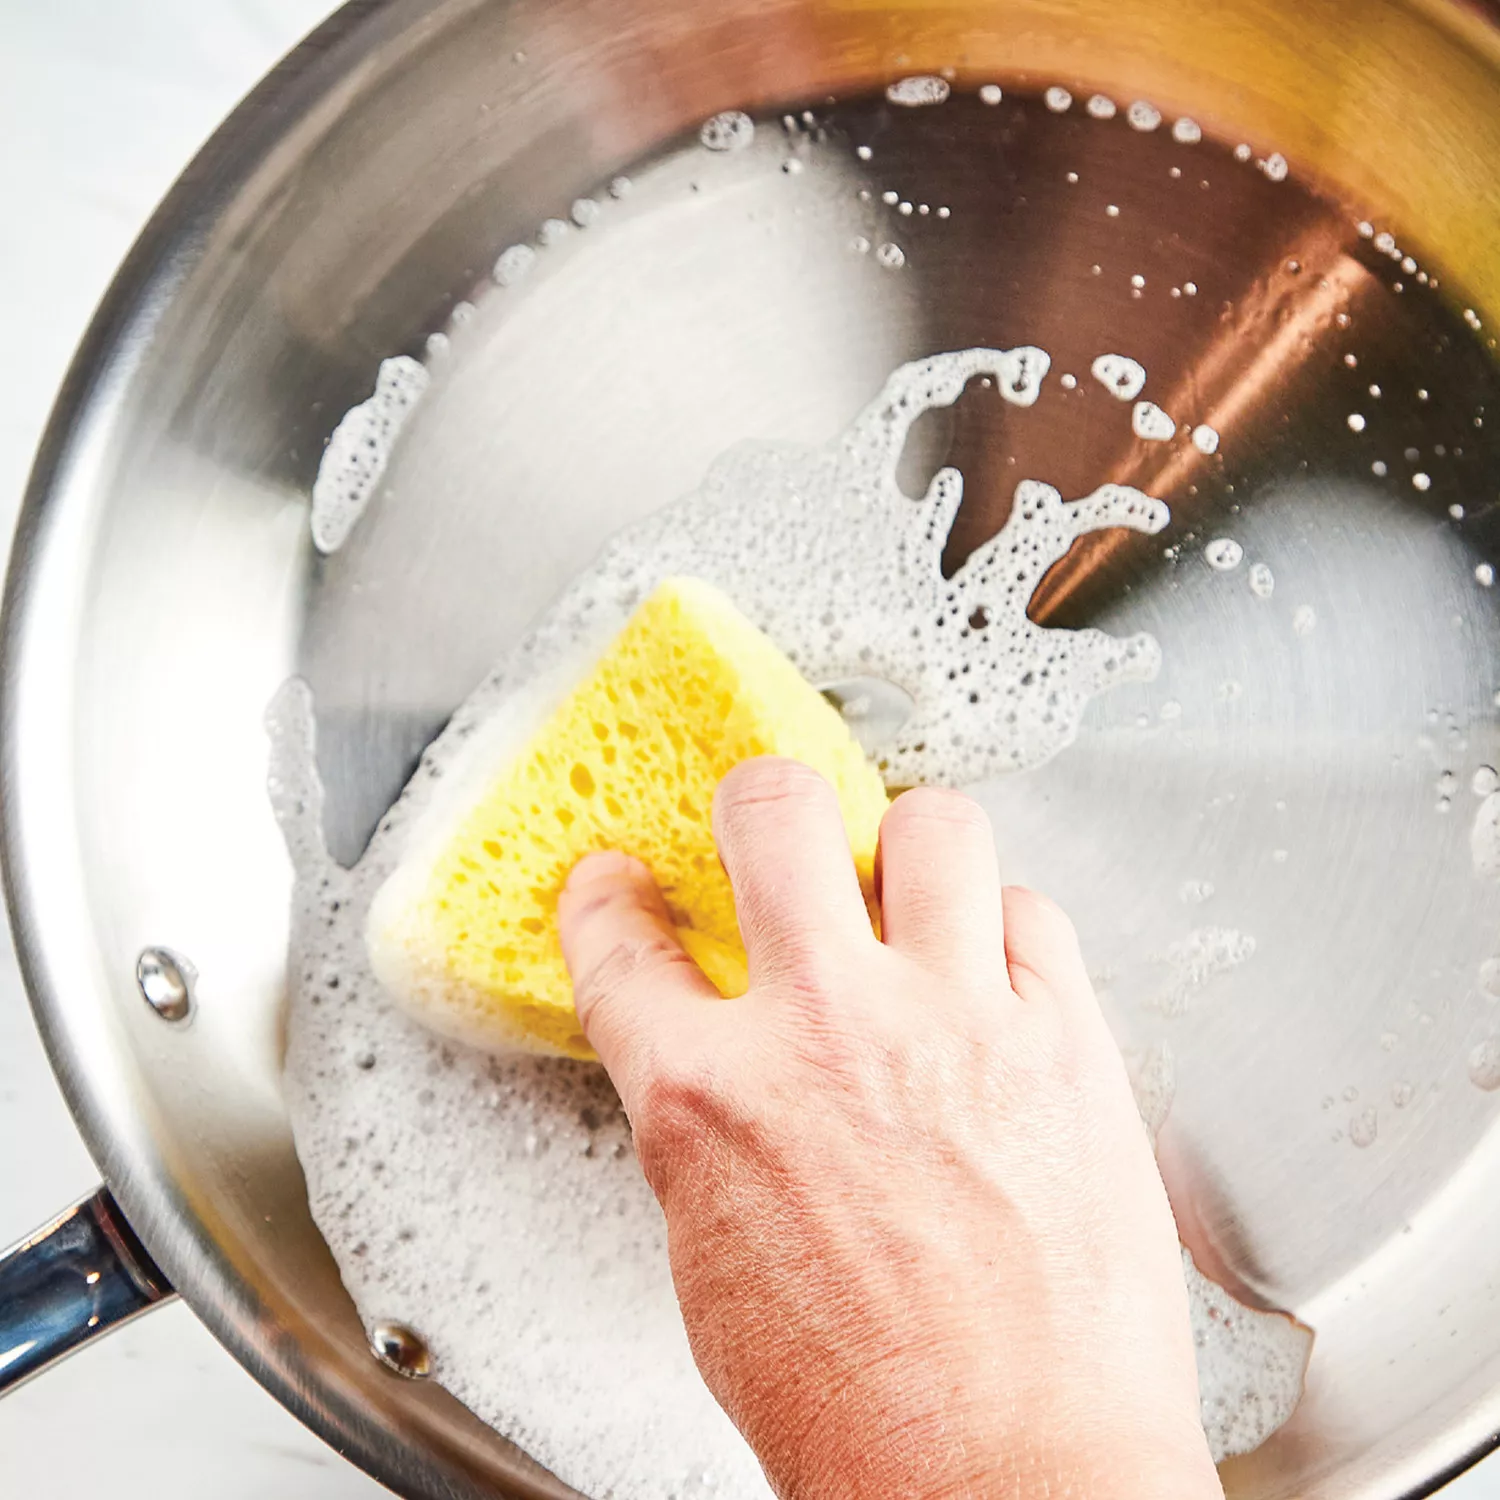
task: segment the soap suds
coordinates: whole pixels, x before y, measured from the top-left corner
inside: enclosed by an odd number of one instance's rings
[[[918,75],[904,78],[888,86],[885,92],[887,100],[894,104],[907,107],[920,107],[943,103],[950,96],[950,85],[944,78],[934,75]]]
[[[1491,791],[1481,802],[1476,810],[1470,832],[1470,845],[1472,862],[1475,874],[1486,879],[1500,878],[1500,792]]]
[[[1240,966],[1253,956],[1256,947],[1255,938],[1236,929],[1205,925],[1195,929],[1167,946],[1160,960],[1167,972],[1164,987],[1146,1004],[1167,1016],[1181,1016],[1192,1008],[1202,990],[1217,976]]]
[[[1124,1057],[1137,1109],[1151,1139],[1155,1142],[1170,1112],[1176,1093],[1176,1059],[1171,1047],[1164,1042],[1149,1047],[1125,1052]]]
[[[1097,357],[1091,365],[1091,373],[1110,393],[1123,402],[1133,401],[1143,388],[1146,377],[1145,368],[1138,362],[1128,356],[1107,352]]]
[[[1216,571],[1225,572],[1232,571],[1238,567],[1243,558],[1243,546],[1232,538],[1215,538],[1207,543],[1204,548],[1204,556],[1210,567]]]
[[[1051,361],[1037,348],[944,353],[902,367],[847,431],[818,448],[748,442],[722,456],[696,492],[617,536],[451,719],[352,871],[339,868],[324,848],[310,692],[293,680],[271,706],[271,794],[295,868],[285,1089],[312,1210],[366,1325],[394,1317],[419,1331],[431,1349],[437,1379],[482,1418],[576,1488],[605,1500],[715,1493],[730,1500],[769,1495],[757,1462],[697,1377],[672,1291],[661,1215],[639,1171],[617,1100],[599,1068],[548,1057],[486,1055],[425,1030],[385,997],[370,975],[363,936],[367,908],[423,816],[440,799],[467,797],[506,747],[520,743],[661,577],[690,574],[718,584],[816,683],[862,676],[892,682],[912,698],[912,713],[878,752],[887,781],[959,784],[1042,763],[1072,741],[1091,698],[1118,682],[1150,680],[1161,662],[1154,638],[1041,628],[1025,612],[1035,586],[1078,536],[1113,527],[1154,535],[1168,523],[1167,506],[1138,490],[1112,483],[1072,501],[1038,478],[1021,479],[1007,525],[945,580],[939,561],[962,496],[962,475],[945,467],[918,501],[903,494],[894,475],[911,426],[929,408],[951,405],[977,376],[1017,408],[1036,402]],[[1199,1327],[1206,1420],[1219,1453],[1257,1441],[1296,1401],[1301,1379],[1245,1311],[1186,1267]],[[1144,1113],[1159,1122],[1170,1102],[1170,1054],[1161,1054],[1142,1075]],[[1174,973],[1184,983],[1213,961],[1185,952]]]
[[[1290,1417],[1300,1396],[1313,1341],[1312,1331],[1286,1315],[1255,1310],[1242,1305],[1198,1270],[1185,1247],[1181,1255],[1187,1286],[1199,1381],[1201,1413],[1211,1452],[1217,1457],[1252,1451]]]
[[[428,383],[428,371],[418,360],[402,355],[381,361],[373,395],[347,412],[331,434],[321,460],[313,488],[310,522],[314,543],[320,552],[331,555],[342,546],[372,497],[387,464],[392,445]]]
[[[718,113],[704,122],[700,128],[699,137],[701,144],[710,151],[719,152],[739,151],[748,147],[754,139],[755,125],[751,117],[742,111],[731,110]]]
[[[1132,410],[1132,427],[1137,437],[1147,441],[1159,442],[1168,441],[1176,434],[1176,424],[1168,413],[1151,401],[1137,401]]]

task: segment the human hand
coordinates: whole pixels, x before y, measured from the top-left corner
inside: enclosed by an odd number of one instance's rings
[[[623,1098],[642,1167],[665,1212],[672,1271],[694,1355],[709,1387],[749,1441],[784,1500],[922,1500],[957,1496],[1196,1500],[1221,1494],[1199,1421],[1193,1347],[1173,1217],[1115,1045],[1101,1017],[1068,918],[1045,898],[1001,883],[986,815],[963,794],[922,788],[899,796],[883,820],[877,873],[883,938],[873,935],[831,787],[796,761],[761,759],[740,765],[718,787],[713,820],[749,959],[749,993],[723,1002],[677,941],[660,893],[643,865],[618,854],[591,855],[575,868],[558,910],[581,1023]]]

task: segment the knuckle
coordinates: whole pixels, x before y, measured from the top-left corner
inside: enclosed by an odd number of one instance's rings
[[[783,944],[781,972],[777,976],[776,987],[801,1015],[825,1015],[835,1008],[848,983],[849,963],[823,944],[809,943]]]
[[[591,1016],[602,1008],[617,1004],[623,995],[680,965],[692,967],[692,961],[682,949],[663,940],[631,939],[616,943],[575,984],[575,1008],[585,1025]]]
[[[1023,886],[1006,886],[1002,892],[1007,924],[1034,930],[1037,934],[1064,940],[1076,946],[1077,939],[1073,923],[1064,910],[1048,896]]]
[[[802,805],[826,797],[831,789],[819,773],[801,762],[787,758],[766,756],[748,760],[733,768],[722,780],[718,790],[718,799],[725,814],[733,818],[748,809],[766,806]]]
[[[896,820],[991,834],[989,818],[982,806],[972,798],[954,789],[924,786],[910,789],[898,797],[887,816]]]
[[[1007,963],[1013,988],[1024,997],[1034,994],[1060,995],[1072,982],[1083,963],[1076,931],[1068,915],[1052,899],[1024,887],[1006,887],[1003,892]]]

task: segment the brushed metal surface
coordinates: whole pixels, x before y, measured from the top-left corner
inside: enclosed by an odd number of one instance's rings
[[[1039,343],[1080,380],[1103,348],[1135,352],[1177,404],[1225,413],[1215,462],[1130,442],[1092,403],[1015,412],[973,390],[912,444],[910,477],[956,462],[969,497],[950,546],[954,561],[1003,520],[1013,477],[1041,477],[1074,494],[1112,478],[1155,490],[1174,507],[1169,533],[1079,546],[1042,586],[1032,613],[1049,624],[1153,630],[1166,655],[1162,679],[1099,700],[1078,743],[1041,770],[987,789],[1012,867],[1071,906],[1125,1042],[1170,1041],[1179,1065],[1164,1157],[1187,1239],[1229,1286],[1297,1311],[1319,1330],[1307,1400],[1283,1434],[1224,1471],[1231,1494],[1384,1499],[1419,1493],[1493,1443],[1500,1428],[1499,1097],[1466,1083],[1465,1051],[1498,1022],[1476,974],[1499,940],[1500,893],[1470,868],[1471,773],[1500,762],[1500,621],[1473,568],[1496,551],[1497,450],[1470,410],[1497,382],[1459,310],[1500,311],[1500,48],[1476,14],[1446,6],[1112,4],[942,6],[443,3],[350,5],[252,96],[184,177],[123,270],[70,377],[39,459],[10,575],[4,646],[6,871],[17,940],[53,1060],[120,1204],[177,1289],[259,1378],[337,1446],[406,1495],[564,1493],[429,1382],[406,1382],[376,1363],[310,1218],[279,1095],[279,1013],[289,874],[264,791],[263,706],[291,670],[315,686],[333,846],[352,859],[427,738],[609,530],[691,489],[715,454],[747,436],[820,443],[840,428],[903,358],[967,344]],[[477,306],[400,443],[374,505],[338,554],[314,555],[307,502],[324,441],[388,355],[420,352],[462,298]],[[1294,162],[1280,185],[1207,144],[1194,149],[1212,188],[1170,179],[1171,138],[1048,116],[1027,92],[1052,81],[1149,97]],[[495,255],[624,170],[638,187],[511,300],[483,292]],[[842,99],[794,177],[770,123],[751,152],[705,166],[693,132],[717,108],[815,107]],[[1178,1018],[1152,1010],[1170,944],[1207,922],[1253,934],[1257,952]],[[850,247],[872,224],[858,188],[889,182],[953,213],[900,221],[908,264],[892,273]],[[1422,302],[1309,180],[1344,183],[1446,286]],[[193,1024],[165,1027],[136,988],[137,955],[163,943],[194,961]],[[1345,416],[1369,383],[1430,395],[1383,408],[1379,449],[1399,483],[1378,483]],[[893,117],[879,90],[904,71],[957,68],[950,104]],[[1208,568],[1201,544],[1224,533],[1247,548],[1236,575]],[[1412,488],[1403,449],[1443,443],[1428,491]],[[1246,587],[1253,559],[1276,573],[1269,601]],[[988,111],[970,91],[998,76],[1008,101]],[[1379,1130],[1363,1150],[1348,1135],[1370,1106]],[[848,148],[862,132],[878,151],[867,170]],[[1449,812],[1436,811],[1442,773],[1458,779]]]

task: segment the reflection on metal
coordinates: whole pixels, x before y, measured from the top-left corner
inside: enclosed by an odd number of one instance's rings
[[[396,1373],[410,1379],[425,1379],[432,1371],[430,1352],[421,1337],[406,1325],[392,1321],[375,1324],[370,1331],[370,1349],[380,1362]]]
[[[115,1327],[173,1293],[170,1285],[125,1222],[108,1191],[102,1189],[0,1255],[0,1394],[40,1372],[90,1339]]]
[[[192,983],[194,976],[192,966],[169,949],[149,946],[140,953],[136,966],[136,980],[142,996],[157,1014],[169,1021],[182,1021],[190,1014],[193,1001]]]
[[[910,693],[881,677],[856,677],[819,685],[819,691],[840,713],[853,736],[868,753],[893,740],[912,713],[914,701]]]
[[[288,871],[265,796],[260,712],[284,677],[302,670],[315,687],[332,845],[352,858],[446,716],[612,529],[695,487],[713,456],[747,435],[825,441],[908,357],[980,343],[1047,347],[1055,379],[1027,413],[976,391],[933,447],[966,476],[955,555],[995,534],[1020,476],[1083,495],[1133,461],[1127,411],[1087,377],[1100,352],[1130,352],[1151,371],[1146,394],[1179,420],[1222,426],[1219,454],[1153,453],[1178,529],[1121,546],[1035,605],[1048,622],[1152,630],[1166,655],[1162,681],[1099,698],[1075,747],[989,796],[1007,859],[1074,909],[1121,1032],[1157,1024],[1164,955],[1196,925],[1252,933],[1255,957],[1207,984],[1170,1034],[1179,1082],[1162,1138],[1182,1224],[1201,1263],[1318,1327],[1308,1397],[1288,1430],[1225,1473],[1231,1495],[1382,1500],[1418,1492],[1500,1432],[1491,1222],[1500,1184],[1495,1098],[1467,1082],[1465,1059],[1491,1022],[1473,975],[1494,949],[1496,887],[1473,878],[1462,789],[1479,765],[1500,765],[1500,622],[1473,569],[1500,556],[1494,380],[1454,308],[1366,287],[1396,273],[1353,235],[1358,216],[1419,247],[1490,332],[1500,303],[1500,43],[1476,7],[1432,0],[1290,6],[1250,0],[957,0],[948,6],[859,4],[431,0],[414,6],[346,6],[239,115],[163,208],[113,289],[42,445],[11,570],[4,647],[3,838],[16,941],[51,1054],[97,1160],[193,1307],[273,1392],[344,1451],[406,1495],[562,1497],[566,1491],[429,1383],[391,1380],[378,1365],[309,1216],[277,1089]],[[313,559],[305,505],[325,439],[388,358],[442,331],[450,347],[368,510],[337,556]],[[216,1004],[184,1038],[144,1024],[129,955],[161,932],[214,972]],[[782,134],[712,157],[696,144],[700,123],[731,105],[761,112],[806,98],[829,119],[795,176],[764,155]],[[1052,81],[1192,114],[1206,138],[1192,145],[1025,99]],[[581,195],[603,211],[515,288],[487,292],[496,255]],[[1174,565],[1188,533],[1232,537],[1277,580],[1267,599],[1238,571]],[[906,73],[962,68],[944,105],[900,111],[884,101],[898,54]],[[1344,374],[1324,320],[1340,287],[1352,301],[1360,370]],[[191,734],[142,735],[141,702],[191,702]],[[1286,155],[1286,182],[1234,163],[1215,135]],[[1269,320],[1288,256],[1304,264],[1287,328]],[[1350,404],[1367,381],[1404,394],[1380,410]],[[1374,1105],[1379,1135],[1354,1151],[1347,1126]],[[1315,180],[1348,186],[1358,214],[1306,191]],[[882,268],[859,244],[900,243],[902,268]],[[1185,880],[1215,887],[1198,915],[1177,899]],[[143,584],[169,558],[174,610]],[[910,217],[880,202],[885,189],[919,194]],[[1434,785],[1450,771],[1461,790],[1442,814]],[[1005,96],[987,107],[970,90],[993,78]],[[602,191],[621,172],[638,184],[627,200]],[[687,153],[654,165],[644,158],[672,139]]]
[[[1192,522],[1197,508],[1190,486],[1212,465],[1217,469],[1266,438],[1256,428],[1282,422],[1292,395],[1311,362],[1331,358],[1327,337],[1342,315],[1346,327],[1367,310],[1368,300],[1387,290],[1365,265],[1348,253],[1349,226],[1324,221],[1287,243],[1277,258],[1234,302],[1224,302],[1210,340],[1195,357],[1176,365],[1168,393],[1153,398],[1178,421],[1180,435],[1196,424],[1206,424],[1220,439],[1209,454],[1191,441],[1178,441],[1164,458],[1156,444],[1136,444],[1109,477],[1169,500],[1179,521]],[[1049,624],[1132,539],[1119,531],[1082,537],[1035,592],[1028,614],[1038,623]]]

